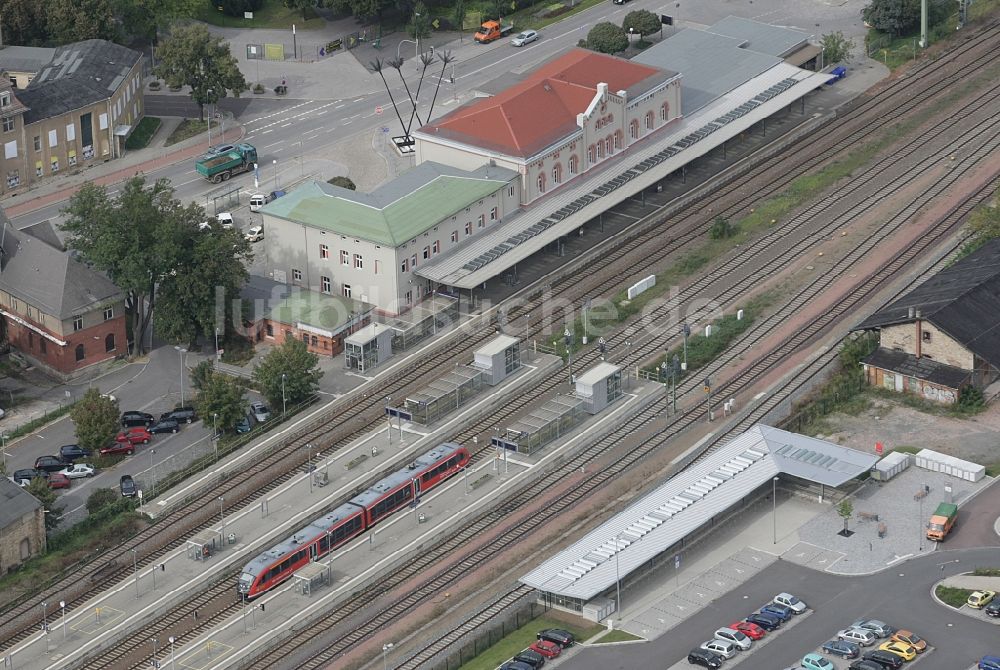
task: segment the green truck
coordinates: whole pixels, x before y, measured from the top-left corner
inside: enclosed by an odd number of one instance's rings
[[[940,502],[930,519],[927,528],[926,535],[929,540],[938,541],[943,541],[955,524],[957,519],[958,509],[957,505],[950,503]]]
[[[214,183],[219,183],[227,180],[233,175],[252,170],[257,161],[257,150],[250,144],[238,144],[229,151],[222,153],[202,156],[196,163],[197,172]]]

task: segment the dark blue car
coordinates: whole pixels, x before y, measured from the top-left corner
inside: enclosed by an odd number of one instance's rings
[[[1000,657],[987,655],[980,660],[977,666],[979,670],[1000,670]]]
[[[856,658],[860,655],[860,647],[856,643],[845,640],[832,640],[822,645],[822,651],[832,654],[851,659]]]
[[[781,624],[781,620],[776,616],[770,614],[760,613],[754,613],[747,617],[746,621],[755,624],[768,631],[772,631],[778,628]]]
[[[785,606],[771,603],[761,608],[760,613],[769,614],[779,617],[782,622],[786,622],[792,617],[792,613],[791,609]]]

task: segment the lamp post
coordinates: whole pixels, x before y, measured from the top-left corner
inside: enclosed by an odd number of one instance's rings
[[[5,444],[7,436],[5,432],[1,431],[0,432],[0,450],[2,450],[4,471],[7,472],[7,464],[6,457],[7,457]]]
[[[924,528],[919,528],[918,552],[922,552],[923,550]],[[922,521],[923,517],[922,507],[923,501],[923,496],[917,500],[919,500],[919,517]]]
[[[307,473],[309,481],[309,485],[310,495],[313,491],[313,481],[312,473],[313,469],[312,462],[312,447],[311,443],[307,443],[306,446],[308,453],[307,469]]]
[[[215,462],[217,463],[219,459],[218,449],[218,445],[219,439],[217,428],[217,422],[218,414],[213,412],[213,434],[212,438],[215,444]]]
[[[134,581],[135,585],[136,595],[136,599],[139,599],[139,587],[137,567],[137,550],[133,548],[131,550],[133,554]]]
[[[180,361],[180,390],[181,406],[184,406],[184,356],[187,352],[187,349],[175,345],[175,350],[179,351]]]
[[[282,413],[284,417],[287,410],[287,399],[285,389],[286,373],[282,373],[281,377],[282,387],[282,395],[283,411]]]
[[[152,638],[153,648],[153,656],[152,660],[151,665],[154,669],[159,667],[159,664],[156,658],[158,651],[157,647],[158,643],[158,639],[155,637]]]
[[[530,313],[525,313],[525,341],[526,353],[530,356],[529,334],[530,320]]]
[[[706,377],[704,381],[704,391],[706,392],[707,400],[707,421],[710,422],[712,421],[711,405],[711,382],[709,377]]]
[[[172,635],[168,638],[170,645],[170,654],[171,670],[174,670],[175,667],[174,662],[174,643],[175,639]]]
[[[218,500],[220,504],[221,533],[221,536],[224,542],[225,534],[225,528],[224,505],[224,497],[220,496],[219,495]]]
[[[667,386],[668,365],[666,359],[662,363],[659,369],[661,379],[664,386],[665,394],[666,395],[668,391]],[[665,417],[669,414],[670,408],[669,395],[667,395],[667,409],[665,413]],[[667,427],[667,423],[665,420],[665,428]],[[672,374],[672,369],[670,371]]]
[[[41,605],[43,609],[43,631],[46,635],[48,634],[47,617],[47,603],[42,601]]]
[[[65,611],[66,605],[65,601],[60,601],[60,605],[62,613],[62,625],[63,641],[65,642],[66,638],[66,634]]]
[[[276,192],[278,190],[277,167],[277,163],[278,163],[277,159],[273,159],[272,162],[274,169],[274,184]]]
[[[215,331],[215,352],[217,360],[221,357],[219,353],[219,330],[216,326]]]
[[[384,670],[387,670],[387,655],[389,651],[393,648],[394,644],[390,642],[383,645],[382,649],[383,655],[383,666]]]
[[[629,43],[630,47],[632,43],[632,38],[634,35],[634,27],[630,27],[629,30]]]
[[[672,396],[672,410],[675,415],[677,411],[676,388],[676,378],[678,377],[681,370],[679,357],[675,354],[672,360],[672,373],[671,380],[672,390],[671,388]]]
[[[772,495],[773,511],[772,515],[773,537],[773,544],[776,545],[776,484],[779,479],[776,475],[772,480]]]
[[[683,361],[681,369],[685,372],[687,369],[687,342],[691,332],[690,326],[686,323],[682,323],[683,347]]]
[[[332,561],[333,555],[331,541],[331,531],[327,529],[326,533],[327,537],[327,549],[328,559],[327,563],[328,571],[328,580],[332,585]]]
[[[569,370],[569,384],[571,388],[573,381],[572,366],[572,356],[571,345],[573,336],[568,327],[564,331],[564,338],[568,356]]]
[[[619,615],[619,621],[621,621],[621,614],[622,610],[621,597],[620,568],[620,562],[619,557],[621,549],[618,545],[621,538],[617,535],[613,539],[616,549],[615,553],[616,563],[616,583],[617,597],[616,608]]]
[[[607,343],[604,337],[600,337],[598,342],[598,346],[601,356],[601,360],[604,361],[606,352]]]
[[[391,396],[385,396],[385,403],[387,423],[387,429],[388,443],[390,447],[392,443],[391,436],[391,416],[389,412]]]
[[[150,497],[153,497],[155,494],[156,478],[155,480],[155,465],[153,457],[155,454],[155,449],[150,449],[149,452],[150,457],[151,483],[151,491]]]

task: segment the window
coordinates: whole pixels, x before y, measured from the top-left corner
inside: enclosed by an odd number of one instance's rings
[[[354,264],[355,269],[363,269],[363,257],[359,254],[354,254],[353,258]]]
[[[605,139],[605,151],[607,155],[611,155],[612,153],[612,139],[613,138],[609,137]]]
[[[432,246],[432,253],[435,254],[439,254],[440,252],[440,243],[439,241],[435,241]]]
[[[540,173],[537,178],[537,188],[539,193],[545,193],[545,177],[544,173]]]
[[[511,185],[508,189],[508,197],[514,197],[514,187],[512,186]]]
[[[615,150],[621,149],[622,141],[622,132],[619,130],[614,133],[614,146]]]
[[[652,111],[648,111],[645,118],[645,123],[646,129],[652,129],[654,122],[654,115]]]
[[[634,119],[630,123],[630,137],[637,140],[639,132],[639,124],[638,120]]]
[[[273,324],[269,323],[267,323],[265,327],[265,335],[270,338],[274,338],[274,331]]]
[[[58,144],[58,138],[56,130],[50,130],[48,133],[48,146],[51,148],[55,148]]]
[[[468,236],[472,234],[472,223],[468,221],[465,225],[465,232],[466,236]]]
[[[318,346],[318,337],[314,335],[312,335],[310,339],[311,341],[311,345],[315,347]]]
[[[41,137],[37,135],[33,137],[33,145],[34,151],[38,152],[41,151]]]
[[[588,164],[594,164],[596,161],[596,148],[592,145],[588,147],[587,154]]]
[[[51,171],[52,173],[56,173],[59,169],[59,162],[57,157],[52,157],[51,160]]]
[[[107,354],[115,350],[115,337],[113,333],[106,335],[105,342],[105,350]]]
[[[77,159],[76,155],[75,150],[70,150],[68,156],[68,164],[71,166],[75,166],[77,162]]]
[[[82,316],[78,316],[74,318],[73,325],[74,333],[83,329],[83,320]]]
[[[931,340],[931,332],[929,331],[922,331],[922,341],[925,342],[930,342]]]
[[[413,303],[412,302],[412,293],[411,291],[407,291],[405,295],[405,299],[407,304]]]
[[[44,337],[40,337],[40,351],[43,355],[47,353],[47,341]]]
[[[28,333],[28,339],[29,349],[33,349],[34,347],[34,334],[33,332],[29,330]]]
[[[320,244],[319,249],[320,259],[329,259],[330,253],[328,245]]]
[[[75,361],[79,362],[85,359],[85,351],[83,343],[76,345],[75,352]]]
[[[374,264],[374,275],[378,275],[380,271],[380,261],[375,259]]]
[[[424,260],[428,260],[430,257],[430,248],[429,246],[425,246],[422,252],[422,256]]]
[[[576,174],[578,170],[578,160],[576,155],[571,155],[569,159],[569,170],[570,174]]]
[[[114,312],[113,307],[109,307],[103,310],[103,314],[104,320],[107,321],[114,317]]]
[[[20,182],[19,177],[19,171],[13,170],[8,173],[7,178],[7,182],[8,188],[14,188],[18,186]]]
[[[43,174],[43,166],[42,161],[37,161],[36,164],[36,176],[41,177]]]
[[[309,345],[310,337],[308,333],[302,333],[301,336],[302,341],[308,346]]]
[[[604,144],[602,141],[598,141],[597,144],[597,154],[599,159],[602,159],[604,156]]]
[[[350,285],[345,284],[342,290],[343,296],[347,298],[351,298],[352,290]]]
[[[662,121],[667,121],[669,114],[669,103],[664,102],[660,109],[660,116]]]
[[[401,272],[406,273],[408,270],[408,261],[404,258],[401,264]]]
[[[490,221],[496,221],[498,212],[497,207],[492,207],[490,211]]]
[[[478,227],[482,229],[485,225],[485,216],[484,214],[480,214],[478,220]]]
[[[301,270],[297,269],[293,269],[292,271],[293,279],[294,281],[298,282],[302,281],[302,274]]]
[[[10,132],[14,130],[15,126],[15,119],[12,117],[3,117],[2,120],[3,128],[3,132]]]
[[[556,164],[553,168],[552,173],[553,183],[557,184],[561,183],[561,164]]]
[[[451,234],[451,242],[453,243],[457,243],[459,235],[458,236],[458,231],[453,231]]]
[[[343,266],[350,267],[350,255],[348,251],[342,250],[340,252],[340,261]]]
[[[411,269],[415,269],[417,266],[417,256],[412,254],[410,264]]]
[[[321,276],[321,291],[328,294],[331,293],[331,279],[325,276]]]

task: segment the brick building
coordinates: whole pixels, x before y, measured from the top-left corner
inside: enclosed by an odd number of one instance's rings
[[[18,231],[0,213],[0,316],[3,328],[3,336],[8,344],[34,363],[60,378],[74,377],[92,366],[127,354],[125,305],[123,292],[103,275],[90,269],[63,250],[58,238],[47,221]]]
[[[0,50],[0,143],[4,151],[0,155],[0,194],[28,189],[29,185],[52,175],[75,170],[94,162],[110,160],[122,156],[125,141],[144,114],[141,56],[138,52],[110,42],[94,39],[62,46],[52,50],[51,59],[34,73],[27,71],[44,56],[43,50]]]
[[[871,385],[921,396],[929,400],[945,403],[957,402],[960,388],[968,384],[981,390],[1000,376],[1000,240],[995,240],[938,273],[916,288],[864,321],[856,330],[878,330],[880,347],[863,361],[866,378]]]
[[[0,575],[17,568],[28,559],[46,553],[46,538],[43,507],[39,501],[5,476],[0,478]]]

